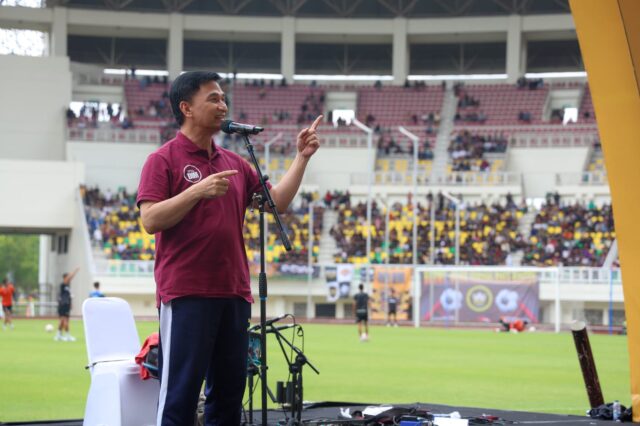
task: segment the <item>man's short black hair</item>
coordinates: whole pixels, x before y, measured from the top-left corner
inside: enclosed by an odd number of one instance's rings
[[[182,126],[184,122],[184,116],[180,109],[180,103],[183,101],[190,102],[194,94],[200,89],[201,85],[211,81],[219,82],[221,78],[216,72],[193,71],[183,73],[174,80],[171,86],[169,95],[172,111],[178,125]]]
[[[359,290],[362,291],[364,290],[364,285],[362,284],[359,285]]]
[[[100,285],[101,284],[97,281],[93,283],[94,288],[98,289]]]

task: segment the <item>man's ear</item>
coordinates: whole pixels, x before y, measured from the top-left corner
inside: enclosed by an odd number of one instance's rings
[[[185,117],[191,117],[192,115],[191,105],[186,101],[181,101],[179,105],[180,110],[184,116]]]

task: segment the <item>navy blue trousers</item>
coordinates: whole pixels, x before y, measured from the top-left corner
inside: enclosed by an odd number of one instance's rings
[[[241,410],[246,378],[248,345],[248,326],[251,310],[250,303],[241,298],[223,299],[217,298],[181,297],[160,306],[160,342],[159,361],[160,389],[157,426],[178,426],[193,425],[199,396],[203,381],[206,380],[205,426],[239,425],[241,421]]]

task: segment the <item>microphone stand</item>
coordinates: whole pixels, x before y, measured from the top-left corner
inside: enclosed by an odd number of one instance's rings
[[[288,384],[286,400],[290,404],[291,416],[286,425],[302,425],[303,397],[303,387],[302,370],[304,365],[308,365],[316,374],[320,374],[316,367],[309,360],[302,351],[286,338],[281,332],[281,328],[276,327],[272,324],[270,327],[270,332],[274,333],[279,345],[286,360],[291,374],[291,383]],[[287,350],[287,346],[295,355],[295,359],[290,359],[287,355]],[[297,323],[293,325],[301,331],[302,329]]]
[[[268,176],[263,174],[260,168],[259,163],[254,152],[254,148],[248,136],[249,132],[239,132],[244,140],[245,146],[257,173],[259,179],[262,187],[262,194],[254,194],[253,198],[258,204],[260,229],[259,234],[260,256],[259,290],[260,306],[260,323],[261,327],[260,331],[261,351],[260,376],[261,382],[261,403],[262,425],[267,426],[267,375],[266,312],[267,288],[264,224],[265,203],[268,206],[274,218],[279,231],[282,244],[287,252],[292,249],[290,241],[278,214],[275,203],[272,198],[267,184]]]

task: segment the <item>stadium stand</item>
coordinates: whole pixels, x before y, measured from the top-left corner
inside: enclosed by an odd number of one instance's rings
[[[83,198],[86,217],[92,242],[97,247],[102,251],[104,256],[111,259],[132,260],[153,260],[155,252],[155,237],[144,232],[142,227],[138,209],[135,205],[135,194],[129,194],[122,188],[114,193],[110,190],[103,192],[99,189],[82,187]]]
[[[420,123],[427,125],[432,121],[432,125],[436,125],[442,106],[444,92],[440,86],[400,87],[384,86],[382,87],[364,87],[358,89],[358,98],[357,115],[360,121],[369,125],[386,127],[402,125],[416,125]],[[433,117],[430,121],[429,116]]]
[[[288,212],[280,216],[283,224],[288,233],[293,249],[288,253],[279,241],[279,232],[271,215],[266,215],[269,226],[266,245],[266,261],[268,262],[304,265],[308,264],[309,223],[310,219],[309,210],[309,204],[316,195],[309,193],[302,193],[299,206],[290,208]],[[249,262],[259,263],[260,248],[259,243],[259,219],[258,210],[247,212],[243,234]],[[324,210],[323,206],[317,205],[313,207],[312,258],[316,263],[319,255],[319,246],[323,223],[322,219]]]
[[[595,113],[591,96],[591,92],[588,84],[584,84],[584,91],[580,106],[579,111],[578,123],[593,124],[597,121],[596,120]]]
[[[276,84],[272,79],[270,83],[255,81],[251,84],[234,84],[230,89],[232,96],[232,103],[234,114],[238,121],[264,125],[280,124],[289,125],[302,124],[313,121],[317,116],[323,112],[325,97],[323,89],[306,85],[286,85]]]
[[[489,162],[486,154],[490,153],[497,154],[502,154],[506,153],[509,141],[505,135],[496,131],[488,130],[476,132],[471,132],[467,130],[461,130],[456,132],[452,135],[451,142],[448,149],[452,162],[450,171],[470,171],[481,172],[496,171],[500,170],[504,162],[504,158],[496,158],[493,162]],[[504,157],[503,154],[498,157]]]
[[[460,259],[462,264],[473,265],[500,265],[505,263],[509,254],[523,248],[525,240],[518,230],[518,221],[526,212],[526,206],[517,207],[511,198],[507,203],[487,205],[482,203],[461,209],[460,226]],[[389,246],[387,250],[384,228],[386,211],[376,203],[372,202],[371,251],[369,256],[372,263],[386,263],[388,250],[388,263],[400,264],[412,263],[412,239],[413,215],[411,203],[395,203],[391,206],[389,214]],[[435,201],[436,205],[434,228],[435,232],[435,242],[434,263],[439,264],[453,264],[455,260],[455,208],[446,201],[441,193],[434,198],[428,198],[425,206],[418,202],[418,263],[425,264],[430,263],[430,203]],[[366,244],[367,233],[366,218],[366,204],[361,202],[354,205],[347,199],[335,205],[339,215],[338,223],[331,232],[341,250],[333,259],[338,263],[367,263]]]
[[[555,196],[555,200],[548,199],[547,203],[538,212],[532,225],[529,241],[525,249],[523,264],[539,266],[553,266],[557,265],[572,266],[602,266],[615,237],[612,208],[610,204],[605,204],[599,208],[593,201],[585,205],[577,203],[561,205],[559,197]]]
[[[455,118],[456,126],[482,124],[494,126],[525,124],[541,124],[543,109],[549,90],[547,86],[540,84],[522,86],[505,84],[489,84],[485,85],[456,85],[456,95],[458,99],[458,107]],[[523,119],[523,112],[527,119]]]
[[[145,232],[142,226],[139,211],[135,204],[135,194],[129,194],[122,188],[114,193],[110,190],[103,192],[99,189],[82,187],[83,198],[87,223],[93,245],[100,251],[100,255],[110,259],[129,260],[153,260],[155,253],[155,237]],[[308,264],[308,244],[309,204],[317,195],[310,193],[302,193],[298,206],[290,208],[286,214],[281,215],[282,221],[288,231],[293,248],[292,252],[286,252],[282,246],[276,241],[278,236],[276,228],[271,216],[267,215],[270,226],[268,235],[267,262],[298,264]],[[250,262],[259,260],[258,235],[259,231],[258,212],[251,210],[247,212],[244,230],[245,245]],[[321,232],[323,207],[317,205],[314,209],[313,236],[313,257],[317,260]]]
[[[124,84],[128,115],[131,119],[136,121],[136,126],[141,127],[161,127],[168,121],[173,119],[169,102],[168,86],[166,82],[154,81],[148,77],[138,79],[132,79],[126,80]]]

